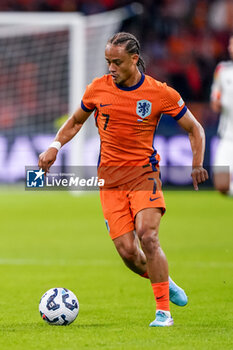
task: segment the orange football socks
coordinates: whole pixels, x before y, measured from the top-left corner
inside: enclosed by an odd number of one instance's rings
[[[148,273],[146,272],[143,274],[141,274],[141,278],[142,277],[149,279]]]
[[[170,311],[169,302],[169,281],[166,282],[154,283],[151,284],[155,298],[156,304],[156,309],[159,310]]]

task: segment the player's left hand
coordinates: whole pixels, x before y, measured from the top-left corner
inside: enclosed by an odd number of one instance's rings
[[[207,170],[205,169],[201,166],[196,166],[195,168],[194,166],[191,175],[191,176],[193,180],[193,185],[195,190],[198,191],[198,184],[204,182],[209,178]]]

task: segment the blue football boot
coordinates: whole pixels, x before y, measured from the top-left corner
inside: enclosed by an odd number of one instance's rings
[[[154,321],[150,323],[149,327],[162,327],[171,326],[175,323],[174,322],[169,311],[157,310],[156,313],[156,317]]]
[[[169,277],[169,298],[171,302],[179,306],[185,306],[188,302],[188,298],[184,290],[177,286],[175,282]]]

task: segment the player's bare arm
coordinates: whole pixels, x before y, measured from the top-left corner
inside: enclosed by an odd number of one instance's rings
[[[205,147],[205,136],[204,129],[188,109],[185,114],[178,122],[181,127],[188,132],[189,137],[191,145],[193,156],[193,161],[192,166],[193,168],[191,176],[192,176],[194,189],[198,191],[198,184],[203,182],[208,179],[208,172],[203,168],[203,164]]]
[[[91,112],[85,112],[81,107],[76,110],[76,111],[63,125],[59,130],[56,136],[54,141],[56,141],[60,142],[61,146],[62,146],[68,142],[78,133],[82,126],[89,116],[90,116]],[[39,155],[39,159],[38,166],[44,170],[47,173],[49,169],[54,162],[55,162],[58,151],[58,149],[54,147],[49,147],[47,150]]]

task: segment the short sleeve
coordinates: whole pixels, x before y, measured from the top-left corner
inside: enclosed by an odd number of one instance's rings
[[[211,88],[211,95],[210,97],[212,101],[219,100],[221,96],[221,74],[222,66],[224,66],[220,63],[221,64],[218,64],[216,68],[214,73],[213,82]]]
[[[162,114],[164,114],[168,115],[172,117],[176,120],[178,120],[186,113],[187,109],[183,100],[179,93],[175,90],[167,85],[168,84],[163,84],[163,87],[161,91],[161,110]]]
[[[82,99],[81,101],[81,105],[82,109],[86,112],[92,112],[95,108],[94,95],[95,97],[93,83],[92,83],[88,85],[86,89]]]

